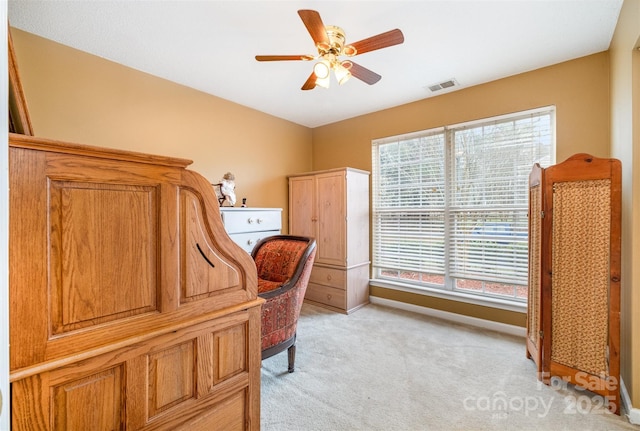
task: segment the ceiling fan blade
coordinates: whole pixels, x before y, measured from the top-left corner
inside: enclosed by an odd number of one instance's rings
[[[352,76],[357,78],[370,85],[377,83],[382,77],[376,73],[366,68],[355,63],[351,62],[351,67],[349,70]]]
[[[314,10],[298,10],[298,13],[309,33],[317,46],[319,44],[323,44],[328,45],[329,42],[325,27],[323,23],[319,13]]]
[[[357,51],[356,55],[357,55],[376,50],[403,43],[404,39],[403,33],[399,29],[395,29],[359,41],[351,44]]]
[[[313,60],[315,57],[308,55],[256,55],[255,58],[258,61],[280,61],[301,60],[306,61]]]
[[[316,84],[316,76],[314,72],[313,71],[307,80],[300,89],[304,90],[310,90],[315,88]]]

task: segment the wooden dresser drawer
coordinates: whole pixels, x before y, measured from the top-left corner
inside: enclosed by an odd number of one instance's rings
[[[344,290],[346,287],[346,270],[325,267],[314,265],[310,278],[310,282]]]
[[[343,310],[346,308],[346,292],[345,290],[317,284],[309,282],[305,296],[305,299],[323,304]]]

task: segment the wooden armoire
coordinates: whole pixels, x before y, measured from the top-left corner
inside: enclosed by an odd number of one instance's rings
[[[620,275],[621,233],[621,162],[615,159],[597,158],[587,154],[576,154],[563,162],[544,169],[536,164],[531,171],[529,185],[529,269],[526,353],[536,363],[539,379],[548,384],[555,377],[603,396],[609,410],[619,414],[620,408]]]
[[[350,313],[369,303],[369,216],[369,172],[352,168],[339,168],[289,176],[289,234],[314,237],[317,242],[317,254],[304,300],[344,313]]]

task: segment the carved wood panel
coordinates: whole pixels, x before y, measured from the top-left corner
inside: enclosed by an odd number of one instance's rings
[[[248,312],[244,311],[230,315],[218,321],[213,321],[180,330],[76,363],[26,378],[13,383],[13,396],[19,396],[19,402],[13,403],[13,430],[42,429],[60,430],[177,429],[172,423],[192,423],[196,426],[213,425],[216,420],[233,424],[230,429],[245,429],[244,413],[249,401],[247,389],[250,381],[248,352],[252,351],[253,361],[259,357],[259,346],[250,346],[250,339],[259,338],[259,307]],[[192,419],[185,421],[183,416],[193,415]],[[249,333],[249,320],[253,333]],[[209,344],[209,349],[200,348]]]
[[[51,301],[52,333],[56,334],[152,311],[156,309],[158,291],[157,272],[158,246],[156,242],[158,227],[158,192],[156,187],[131,185],[58,181],[50,181],[49,197]]]
[[[213,333],[214,358],[216,359],[213,376],[213,381],[214,385],[218,384],[234,376],[247,371],[247,358],[246,349],[240,348],[244,343],[247,338],[247,330],[246,325],[238,325]]]
[[[289,202],[290,212],[289,221],[289,231],[301,236],[316,237],[317,221],[315,194],[315,176],[298,177],[290,178],[289,195]]]
[[[148,355],[148,367],[149,395],[148,404],[149,408],[148,417],[152,418],[163,411],[189,399],[195,397],[196,379],[197,375],[194,371],[196,362],[195,340],[190,340],[182,344],[171,346]]]
[[[214,430],[237,431],[243,431],[247,429],[247,424],[243,417],[246,408],[247,400],[245,391],[240,391],[213,406],[205,412],[192,420],[180,426],[177,430],[194,431],[209,431]]]
[[[124,411],[124,367],[120,365],[88,376],[84,378],[65,383],[52,388],[52,402],[54,412],[53,419],[53,429],[57,431],[74,430],[116,430],[124,428],[124,416],[120,413]]]
[[[316,262],[337,265],[346,265],[346,210],[345,187],[345,172],[331,173],[317,175],[317,221],[318,227],[316,240],[318,245],[317,250]]]
[[[182,240],[182,294],[181,301],[186,302],[206,298],[226,290],[237,290],[242,288],[238,269],[229,263],[228,259],[218,251],[208,238],[206,220],[203,214],[201,202],[196,193],[187,189],[181,189],[181,218],[183,235]]]

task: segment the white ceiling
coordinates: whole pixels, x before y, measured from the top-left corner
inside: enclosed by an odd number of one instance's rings
[[[314,127],[403,104],[607,50],[614,31],[623,0],[471,0],[317,1],[269,0],[198,1],[176,0],[80,1],[8,0],[8,15],[11,26],[113,61],[305,126]],[[382,75],[382,80],[371,86],[354,78],[342,86],[333,81],[330,89],[299,90],[313,69],[313,63],[300,61],[256,62],[255,54],[317,54],[312,40],[297,13],[298,9],[313,9],[319,12],[325,24],[344,28],[348,44],[396,28],[403,30],[405,40],[403,44],[363,54],[352,59],[357,63]],[[455,78],[459,86],[432,94],[428,86]]]

